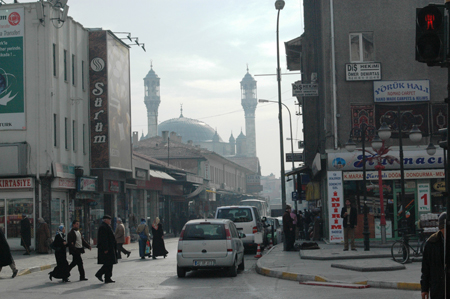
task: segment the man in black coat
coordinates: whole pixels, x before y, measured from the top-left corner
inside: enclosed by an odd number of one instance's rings
[[[23,218],[20,223],[21,247],[22,246],[24,247],[26,251],[23,255],[29,255],[30,253],[31,239],[31,225],[29,219],[26,214],[22,214]]]
[[[351,250],[356,251],[355,244],[354,240],[355,228],[357,225],[357,212],[356,208],[351,206],[351,202],[348,198],[346,201],[346,206],[342,208],[341,215],[342,220],[343,218],[344,236],[344,251],[348,251],[349,247],[349,237],[351,240]]]
[[[449,264],[444,262],[444,238],[447,213],[445,212],[439,216],[439,231],[430,236],[426,242],[423,255],[421,273],[422,271],[421,280],[421,298],[426,299],[430,298],[429,295],[431,295],[431,299],[445,299],[445,287],[446,283],[445,272],[445,264]],[[447,294],[450,294],[450,274],[447,274]],[[447,224],[447,229],[450,229],[450,228]],[[446,255],[448,258],[448,249]],[[447,241],[447,249],[449,245]]]
[[[85,277],[85,273],[81,256],[85,252],[84,248],[91,250],[91,246],[86,242],[79,231],[79,221],[75,220],[72,223],[72,228],[68,235],[68,240],[69,254],[73,255],[73,259],[69,267],[69,272],[76,266],[78,266],[80,277],[80,281],[84,281],[89,280]]]
[[[0,228],[0,270],[1,272],[3,266],[10,266],[10,267],[13,272],[12,278],[16,277],[16,276],[18,272],[11,254],[10,248],[4,235],[3,230],[4,229]]]
[[[293,237],[293,233],[294,226],[293,221],[290,215],[291,211],[291,207],[288,205],[286,205],[285,213],[284,213],[282,218],[283,224],[283,228],[285,243],[285,251],[291,251],[294,249],[294,245],[295,241]]]
[[[105,215],[101,224],[98,231],[97,237],[98,259],[98,263],[103,265],[95,275],[100,281],[104,281],[103,280],[102,276],[105,275],[105,283],[112,283],[116,282],[111,279],[112,275],[113,265],[117,263],[117,255],[116,257],[117,246],[114,234],[111,227],[111,216]]]

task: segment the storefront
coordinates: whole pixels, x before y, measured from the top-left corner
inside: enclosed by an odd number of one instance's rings
[[[382,187],[386,224],[386,235],[387,239],[399,237],[396,230],[406,218],[406,222],[411,234],[416,233],[417,222],[422,214],[433,213],[439,213],[445,210],[445,200],[443,196],[445,185],[445,173],[443,167],[443,150],[438,150],[434,156],[428,156],[425,150],[416,147],[414,150],[404,150],[404,186],[405,192],[403,202],[401,198],[401,174],[398,163],[389,164],[385,160],[383,164],[386,169],[382,171]],[[349,199],[358,211],[358,224],[356,232],[356,238],[362,238],[363,223],[364,189],[366,189],[370,238],[381,239],[380,222],[381,214],[380,191],[378,173],[369,162],[366,166],[366,186],[363,185],[363,173],[360,161],[362,157],[361,153],[334,152],[329,154],[328,169],[328,212],[330,237],[339,239],[341,222],[340,213],[346,199]],[[398,155],[398,150],[390,153],[394,157]],[[342,191],[342,196],[338,195]]]
[[[34,230],[35,224],[35,200],[34,191],[35,183],[34,178],[29,177],[27,178],[10,178],[0,179],[0,229],[4,230],[6,239],[8,240],[9,246],[13,249],[21,249],[20,242],[20,222],[23,218],[23,214],[26,214],[31,223],[31,236],[32,238],[31,243],[33,248],[35,234]]]

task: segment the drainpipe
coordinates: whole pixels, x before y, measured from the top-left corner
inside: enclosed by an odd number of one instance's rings
[[[332,86],[333,108],[333,124],[334,146],[335,151],[338,147],[338,141],[337,118],[337,103],[336,70],[335,64],[336,64],[335,58],[334,25],[334,19],[333,0],[330,0],[330,16],[331,20],[330,24],[331,36],[331,46],[332,62],[331,60],[332,68]]]

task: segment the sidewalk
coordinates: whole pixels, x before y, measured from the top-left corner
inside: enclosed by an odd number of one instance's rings
[[[56,262],[54,253],[46,254],[39,254],[33,251],[30,255],[23,255],[24,251],[11,251],[14,260],[17,268],[19,271],[18,276],[26,275],[32,273],[49,269],[51,269],[56,266]],[[86,249],[86,252],[82,256],[84,263],[89,260],[92,260],[92,263],[97,263],[97,248],[93,246],[92,250]],[[130,258],[139,258],[139,246],[138,241],[124,246],[125,249],[131,252]],[[5,266],[0,273],[0,278],[10,277],[12,273],[9,267]],[[70,264],[71,256],[67,252],[67,257]],[[127,257],[122,254],[122,259]]]
[[[283,244],[277,245],[264,254],[258,261],[256,267],[257,272],[263,275],[302,282],[321,282],[325,285],[343,284],[362,285],[380,288],[412,290],[420,290],[421,263],[419,258],[403,265],[392,261],[390,248],[379,246],[372,247],[367,251],[360,247],[355,251],[343,251],[343,245],[335,244],[327,244],[323,242],[318,242],[320,249],[314,250],[303,250],[299,252],[283,251]]]

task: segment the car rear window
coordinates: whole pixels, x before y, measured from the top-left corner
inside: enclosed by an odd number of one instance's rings
[[[225,209],[219,209],[217,213],[217,217],[215,218],[222,219],[228,219],[236,223],[241,222],[249,222],[253,221],[253,218],[252,213],[250,208],[229,208]]]
[[[183,237],[183,240],[221,240],[226,238],[225,228],[223,224],[187,224],[185,230]]]

